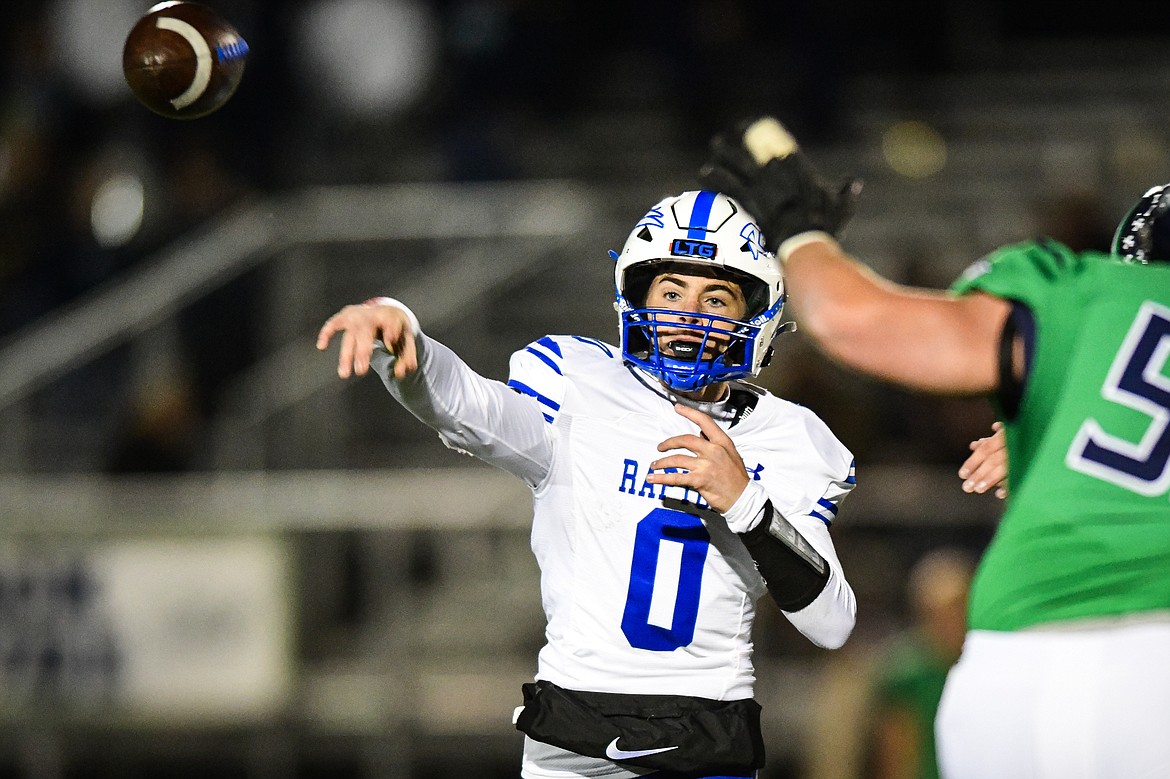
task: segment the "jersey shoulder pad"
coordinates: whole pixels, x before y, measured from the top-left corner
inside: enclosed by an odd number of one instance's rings
[[[775,473],[770,474],[775,481],[772,486],[779,491],[777,508],[787,515],[802,514],[814,517],[831,526],[841,504],[856,485],[855,461],[851,452],[816,413],[804,406],[765,392],[758,405],[759,420],[773,435],[767,446],[773,453]]]
[[[596,372],[602,363],[615,361],[620,364],[620,352],[614,347],[597,340],[580,336],[546,335],[511,355],[508,386],[518,392],[534,397],[541,405],[546,418],[550,423],[554,421],[564,400],[567,380],[575,374],[590,374]]]

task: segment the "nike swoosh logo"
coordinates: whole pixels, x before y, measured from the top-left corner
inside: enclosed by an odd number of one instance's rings
[[[618,738],[616,738],[606,746],[606,756],[613,760],[627,760],[651,755],[673,750],[678,748],[678,746],[671,746],[667,747],[643,750],[623,750],[618,747]]]

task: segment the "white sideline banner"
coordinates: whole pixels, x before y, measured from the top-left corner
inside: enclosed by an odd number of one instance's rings
[[[271,538],[184,539],[128,540],[107,543],[89,558],[98,585],[97,606],[108,615],[122,658],[116,687],[121,704],[133,714],[167,719],[226,720],[263,718],[284,704],[290,687],[291,643],[288,552],[284,545]]]
[[[79,548],[75,543],[5,546],[0,552],[0,709],[15,713],[47,709],[84,717],[104,717],[163,725],[240,724],[272,717],[287,703],[293,677],[290,549],[286,541],[270,536],[190,537],[107,538]]]

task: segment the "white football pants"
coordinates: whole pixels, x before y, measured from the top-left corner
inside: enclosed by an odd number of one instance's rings
[[[935,725],[942,779],[1163,779],[1170,776],[1170,616],[1151,620],[1083,623],[1077,626],[1008,632],[969,631],[961,657],[949,674]]]

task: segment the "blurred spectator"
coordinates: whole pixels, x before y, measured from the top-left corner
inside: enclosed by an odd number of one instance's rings
[[[953,548],[940,548],[924,555],[912,568],[908,583],[907,594],[912,624],[891,643],[879,664],[873,690],[872,727],[867,776],[871,779],[938,779],[939,774],[935,756],[934,719],[947,674],[961,652],[966,628],[966,608],[969,584],[974,571],[974,558],[963,551]]]
[[[116,442],[108,467],[109,471],[116,473],[144,473],[173,472],[187,470],[194,464],[195,442],[199,413],[193,391],[184,377],[171,375],[146,383],[139,387],[134,398],[130,418],[123,429],[123,437]]]

